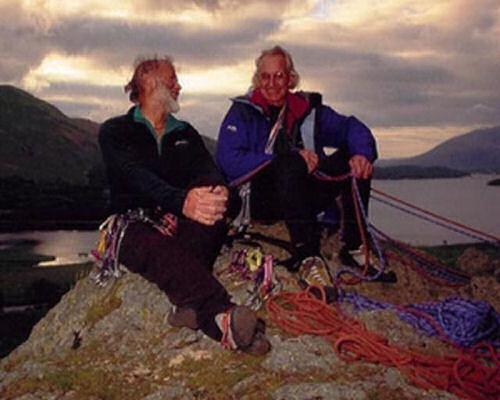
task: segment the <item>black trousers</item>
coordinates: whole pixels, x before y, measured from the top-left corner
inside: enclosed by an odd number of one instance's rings
[[[342,235],[345,245],[351,249],[358,248],[362,242],[356,216],[351,188],[351,178],[340,181],[326,181],[320,180],[307,172],[307,165],[299,153],[290,153],[276,156],[273,162],[253,177],[251,181],[251,213],[253,219],[265,221],[285,220],[292,242],[295,246],[299,257],[319,254],[320,246],[320,225],[317,220],[317,214],[325,209],[334,202],[337,196],[341,196],[343,215],[343,224]],[[338,176],[350,172],[349,158],[345,150],[340,149],[332,155],[321,160],[318,169],[331,176]],[[358,187],[365,210],[368,210],[371,180],[358,180]]]
[[[228,293],[222,285],[212,274],[212,266],[219,252],[227,232],[225,224],[219,223],[211,227],[205,226],[185,218],[179,219],[176,236],[171,237],[165,236],[149,225],[139,222],[130,224],[123,239],[120,254],[120,262],[133,272],[137,273],[157,285],[167,296],[174,305],[193,308],[196,312],[199,325],[202,331],[215,340],[220,340],[220,332],[214,320],[215,315],[226,310],[232,306]]]
[[[129,225],[124,236],[120,252],[120,262],[133,272],[137,273],[158,286],[175,306],[188,307],[195,309],[200,329],[210,337],[216,340],[221,340],[221,333],[215,322],[214,318],[217,314],[225,311],[233,305],[227,292],[223,286],[212,274],[214,263],[226,238],[228,227],[223,220],[212,226],[206,226],[185,217],[178,217],[177,233],[173,237],[163,235],[151,226],[140,222]],[[189,187],[194,187],[220,184],[210,181],[206,176],[200,176]],[[233,208],[230,199],[228,207]]]

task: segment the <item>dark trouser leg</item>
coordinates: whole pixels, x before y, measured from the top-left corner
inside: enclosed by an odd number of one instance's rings
[[[127,268],[154,283],[166,294],[171,302],[176,305],[194,308],[197,314],[199,324],[204,333],[216,340],[220,340],[220,332],[215,323],[214,318],[216,314],[224,311],[232,305],[225,289],[215,278],[211,272],[212,265],[208,262],[215,259],[225,234],[225,229],[220,223],[214,227],[206,227],[188,219],[180,219],[177,234],[172,237],[162,235],[152,227],[142,223],[134,223],[129,226],[124,237],[120,254],[120,260]]]
[[[252,218],[259,220],[270,220],[285,219],[292,243],[296,246],[299,258],[319,253],[319,229],[312,204],[314,193],[310,193],[310,179],[305,162],[297,152],[289,154],[277,156],[272,163],[254,177],[251,182],[251,210]]]
[[[352,190],[352,178],[347,179],[339,182],[335,181],[323,182],[317,182],[318,201],[317,206],[319,210],[326,208],[331,201],[340,193],[342,202],[343,214],[343,227],[342,236],[347,248],[352,249],[358,248],[362,242],[354,204],[354,200]],[[339,149],[338,151],[320,162],[320,170],[331,176],[339,176],[350,172],[349,157],[345,149]],[[357,183],[361,199],[366,213],[368,213],[368,206],[370,194],[371,183],[371,179],[358,179]],[[362,229],[366,230],[364,224]]]
[[[359,223],[356,214],[354,202],[358,200],[353,198],[351,179],[349,179],[349,184],[344,188],[342,196],[342,201],[344,212],[343,240],[346,246],[349,250],[356,249],[362,244],[362,240],[359,227]],[[366,215],[368,212],[368,207],[371,185],[371,180],[358,179],[356,182]],[[366,225],[362,219],[361,210],[359,218],[362,224],[364,234],[366,239]]]

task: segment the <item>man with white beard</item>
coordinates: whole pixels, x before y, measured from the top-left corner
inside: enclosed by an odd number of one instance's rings
[[[212,267],[227,233],[225,219],[228,203],[228,190],[198,132],[188,123],[171,115],[179,110],[178,98],[181,89],[172,60],[168,57],[141,59],[137,64],[133,76],[125,89],[134,105],[127,114],[110,119],[101,126],[99,139],[110,187],[110,202],[114,217],[111,221],[123,221],[114,236],[123,235],[116,256],[111,262],[118,261],[132,271],[140,274],[157,285],[175,306],[168,319],[171,325],[201,330],[212,339],[222,341],[226,347],[257,355],[267,353],[271,347],[264,333],[264,324],[249,307],[234,305],[225,289],[212,274]]]

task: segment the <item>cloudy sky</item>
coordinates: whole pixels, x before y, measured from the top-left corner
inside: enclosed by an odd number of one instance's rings
[[[500,1],[491,0],[231,0],[0,0],[0,82],[16,85],[54,104],[69,116],[90,118],[98,122],[124,111],[130,106],[122,88],[130,76],[133,62],[137,55],[169,54],[174,57],[183,89],[180,116],[194,124],[202,134],[216,138],[219,125],[230,104],[229,98],[244,93],[248,88],[256,57],[261,49],[280,44],[292,52],[301,80],[301,89],[323,92],[325,102],[341,113],[355,115],[371,127],[378,139],[382,158],[414,155],[428,150],[444,140],[475,128],[500,124]]]

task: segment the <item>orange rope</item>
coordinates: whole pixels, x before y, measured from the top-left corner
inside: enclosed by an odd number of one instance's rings
[[[463,350],[459,353],[452,354],[443,358],[422,354],[400,346],[389,344],[387,338],[369,331],[363,323],[345,314],[338,305],[326,305],[323,287],[314,286],[323,293],[321,301],[310,293],[311,287],[306,290],[295,293],[289,292],[282,292],[272,296],[266,304],[268,315],[283,330],[294,335],[307,334],[319,335],[333,345],[333,349],[337,357],[347,362],[362,360],[398,368],[400,372],[422,389],[445,390],[465,399],[482,400],[497,400],[500,395],[500,361],[496,350],[489,344],[480,344],[469,350]]]

